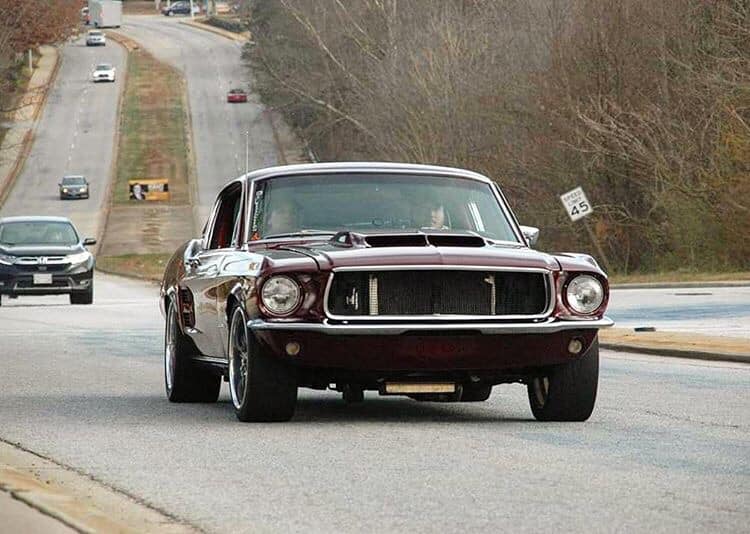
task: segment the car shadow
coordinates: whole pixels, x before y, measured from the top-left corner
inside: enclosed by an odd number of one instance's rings
[[[7,407],[23,405],[28,417],[52,420],[68,420],[91,425],[108,425],[115,420],[123,424],[138,424],[146,420],[153,424],[167,424],[171,426],[193,426],[197,423],[207,427],[224,427],[228,424],[239,424],[230,401],[224,394],[217,403],[171,403],[162,395],[157,393],[144,395],[125,394],[121,395],[69,395],[63,394],[32,397],[21,395],[8,395],[4,397]],[[535,423],[533,417],[519,417],[518,413],[511,413],[501,403],[439,403],[419,402],[409,399],[376,397],[359,404],[345,404],[340,397],[333,396],[329,398],[299,398],[294,417],[287,423],[272,423],[278,425],[364,423],[391,423],[428,424],[441,423],[470,424],[505,423]]]

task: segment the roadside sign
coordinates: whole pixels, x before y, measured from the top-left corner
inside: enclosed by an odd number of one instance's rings
[[[574,189],[561,195],[560,198],[568,214],[572,221],[576,221],[589,215],[593,212],[593,210],[581,186]]]
[[[129,189],[129,199],[139,201],[162,201],[169,200],[169,187],[167,179],[134,179],[128,181]]]

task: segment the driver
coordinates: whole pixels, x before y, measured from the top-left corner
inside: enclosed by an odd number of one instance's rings
[[[421,228],[438,229],[449,229],[447,213],[445,207],[442,202],[437,201],[433,201],[424,206],[423,211],[424,215],[423,217],[424,223]]]

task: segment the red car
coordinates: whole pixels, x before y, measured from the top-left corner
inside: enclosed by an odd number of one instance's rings
[[[232,89],[228,92],[227,99],[227,103],[243,103],[247,102],[247,93],[242,89],[234,88],[236,89]]]
[[[419,401],[473,402],[486,400],[495,384],[526,383],[532,414],[542,421],[585,421],[595,405],[599,371],[598,330],[614,324],[605,314],[609,291],[606,275],[589,255],[568,253],[552,255],[532,249],[539,232],[519,225],[498,185],[484,175],[453,168],[387,163],[330,163],[278,167],[256,171],[231,182],[220,193],[203,237],[183,244],[168,263],[161,286],[161,307],[166,320],[164,363],[167,397],[174,402],[216,402],[222,377],[227,379],[236,416],[242,421],[286,421],[293,416],[299,387],[337,390],[348,403],[362,401],[365,389],[385,395],[405,395]]]

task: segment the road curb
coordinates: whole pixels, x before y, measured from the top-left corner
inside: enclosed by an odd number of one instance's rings
[[[215,27],[211,25],[191,20],[181,20],[180,23],[189,26],[219,35],[236,42],[248,42],[250,39],[249,31],[247,34],[236,34],[227,30]]]
[[[21,147],[17,155],[14,163],[6,177],[0,183],[0,207],[3,205],[12,190],[17,178],[24,166],[32,147],[36,131],[42,111],[46,105],[49,93],[55,81],[62,62],[62,55],[58,47],[51,47],[55,52],[55,64],[50,72],[49,78],[43,86],[44,87],[42,97],[36,104],[32,116],[32,125],[24,136]]]
[[[619,289],[623,290],[630,289],[676,289],[699,288],[707,288],[746,287],[750,286],[750,280],[746,281],[742,280],[737,280],[733,281],[718,281],[696,282],[666,282],[644,283],[632,283],[614,284],[610,285],[610,289]]]
[[[632,352],[636,353],[668,357],[714,361],[735,362],[750,364],[750,354],[712,352],[700,351],[687,349],[667,348],[629,344],[605,343],[600,342],[600,347],[604,349],[620,352]]]
[[[102,532],[122,532],[185,533],[200,532],[197,528],[123,491],[113,487],[79,470],[61,463],[18,444],[0,438],[0,489],[44,515],[50,517],[79,532],[87,533]]]
[[[117,109],[117,117],[113,145],[112,157],[109,174],[109,180],[104,195],[103,209],[100,215],[100,223],[97,238],[97,255],[103,248],[104,241],[106,237],[106,232],[112,207],[112,200],[116,178],[117,161],[119,154],[119,146],[122,123],[122,108],[128,77],[131,49],[116,38],[111,39],[124,49],[126,57],[124,72],[120,78],[120,88],[118,96]]]

